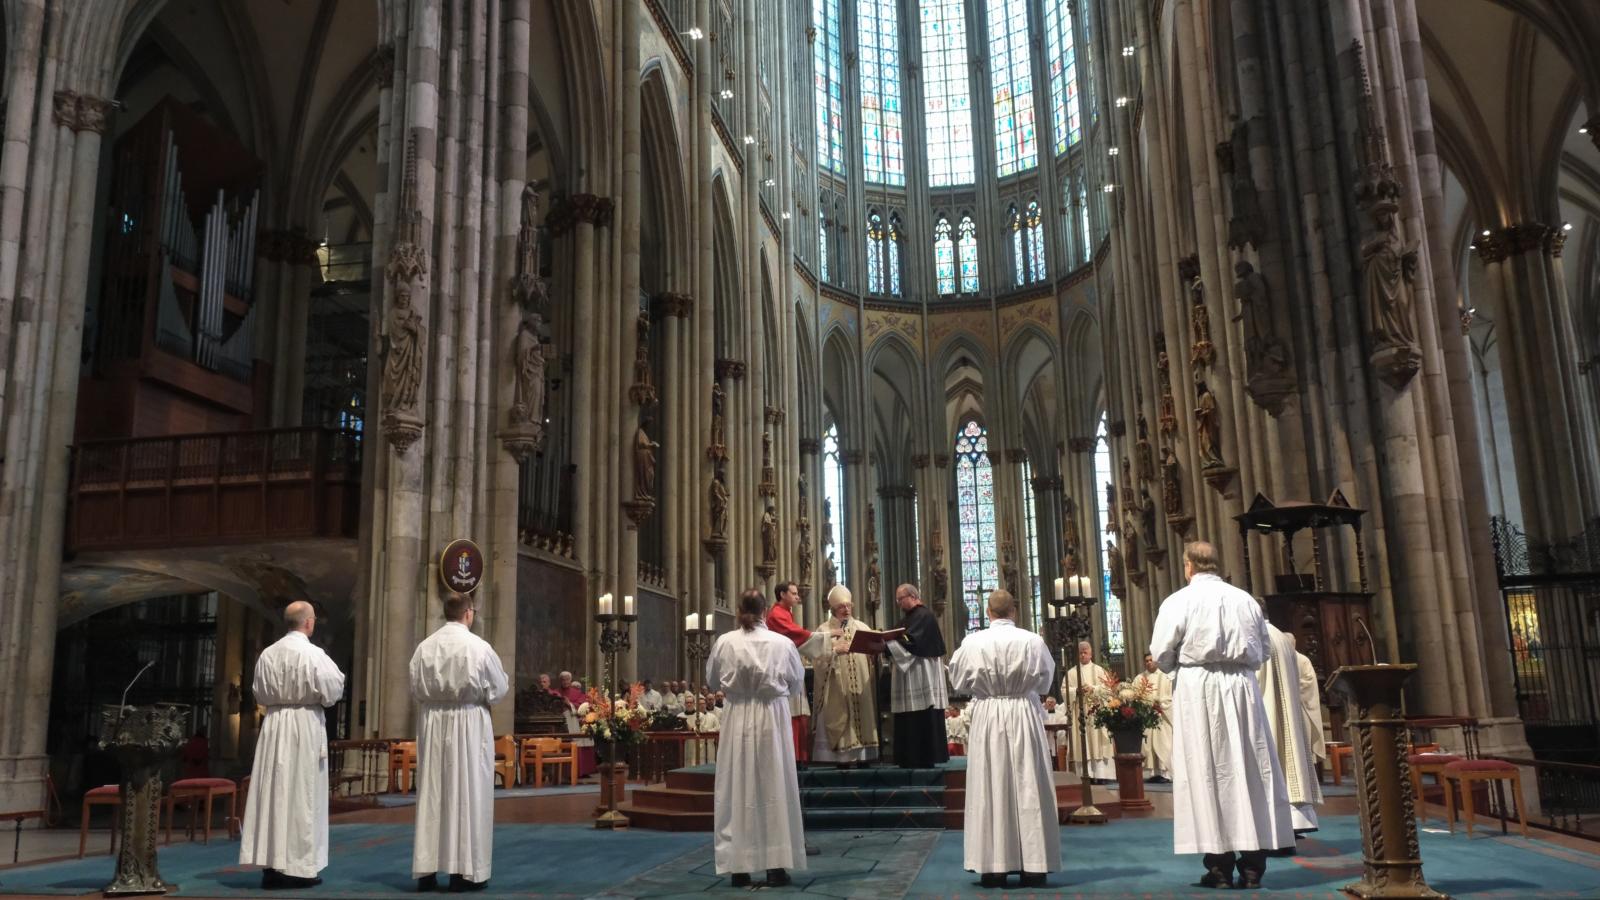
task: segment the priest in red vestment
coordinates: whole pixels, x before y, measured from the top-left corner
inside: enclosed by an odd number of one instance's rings
[[[811,638],[812,632],[801,627],[794,620],[794,608],[800,601],[798,585],[792,581],[779,584],[775,602],[768,612],[766,623],[769,630],[793,641],[797,648]],[[802,693],[802,701],[794,707],[791,721],[797,763],[803,764],[809,761],[809,704]]]

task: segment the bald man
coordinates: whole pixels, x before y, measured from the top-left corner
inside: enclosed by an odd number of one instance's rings
[[[343,696],[345,677],[327,654],[309,641],[317,620],[311,603],[296,600],[283,611],[287,634],[260,654],[255,667],[252,688],[255,700],[266,708],[257,743],[242,829],[240,864],[263,866],[263,890],[303,888],[322,883],[318,873],[327,866],[329,780],[324,708],[334,706]]]

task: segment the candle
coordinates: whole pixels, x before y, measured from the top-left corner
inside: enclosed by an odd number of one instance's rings
[[[633,595],[625,595],[623,601],[623,614],[627,616],[632,616],[636,615],[635,604],[635,599]]]
[[[698,613],[692,613],[685,616],[685,632],[693,632],[698,630],[700,617]]]
[[[599,615],[608,615],[612,614],[612,596],[609,592],[599,597]]]
[[[1059,577],[1054,580],[1054,598],[1059,601],[1065,599],[1066,595],[1065,590],[1065,579]]]

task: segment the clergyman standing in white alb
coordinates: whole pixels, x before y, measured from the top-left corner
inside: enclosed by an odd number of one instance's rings
[[[1315,767],[1315,757],[1306,728],[1305,712],[1302,706],[1298,655],[1293,638],[1269,623],[1268,658],[1258,676],[1276,753],[1284,775],[1294,831],[1298,834],[1319,829],[1315,808],[1324,801]]]
[[[297,600],[284,609],[287,634],[259,655],[251,685],[256,702],[266,708],[257,743],[242,828],[240,864],[263,866],[262,886],[264,890],[310,887],[322,883],[318,873],[327,866],[329,780],[324,708],[336,704],[343,695],[345,676],[323,650],[310,642],[316,619],[311,603]]]
[[[1016,603],[1008,591],[996,589],[988,598],[989,629],[969,634],[951,658],[949,672],[953,691],[970,695],[971,720],[967,740],[967,774],[965,800],[964,868],[980,873],[982,887],[1002,887],[1009,872],[1020,872],[1023,887],[1043,887],[1047,874],[1061,869],[1060,836],[1051,761],[1053,747],[1045,729],[1040,696],[1050,691],[1056,662],[1043,639],[1015,625]]]
[[[1160,669],[1172,675],[1174,844],[1175,854],[1204,854],[1205,873],[1200,886],[1232,888],[1236,860],[1243,888],[1258,888],[1266,866],[1266,851],[1295,845],[1286,788],[1273,745],[1256,673],[1267,657],[1268,628],[1254,596],[1224,582],[1218,575],[1220,564],[1214,546],[1199,540],[1184,547],[1184,566],[1189,585],[1164,599],[1157,616],[1150,651]]]
[[[444,601],[445,624],[418,645],[410,663],[411,694],[420,705],[417,747],[417,812],[412,870],[420,891],[435,890],[439,871],[450,875],[452,892],[482,890],[490,879],[493,842],[494,733],[489,707],[508,693],[508,677],[493,646],[470,631],[476,615],[470,598],[453,592]]]

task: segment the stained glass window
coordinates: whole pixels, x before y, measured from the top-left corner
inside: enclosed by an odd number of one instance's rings
[[[1031,462],[1024,458],[1021,469],[1022,477],[1022,491],[1024,512],[1025,554],[1027,559],[1030,582],[1029,595],[1032,599],[1031,611],[1032,629],[1036,632],[1040,631],[1043,604],[1042,583],[1038,559],[1037,514]]]
[[[1094,252],[1091,232],[1087,188],[1080,180],[1078,204],[1081,221],[1081,228],[1083,243],[1083,262],[1087,263],[1093,256]]]
[[[988,0],[989,61],[992,93],[997,174],[1002,177],[1034,167],[1037,162],[1037,140],[1031,57],[1026,0]]]
[[[935,235],[935,251],[937,292],[941,295],[950,295],[956,292],[954,244],[952,238],[951,226],[947,218],[941,216],[936,224]]]
[[[920,0],[922,66],[925,106],[925,123],[930,185],[934,187],[973,183],[975,176],[966,22],[963,0]]]
[[[961,569],[962,596],[967,610],[967,633],[984,627],[984,607],[987,593],[1000,585],[996,532],[993,472],[987,453],[988,449],[986,431],[975,421],[969,421],[957,432],[955,444],[955,469]]]
[[[830,279],[828,259],[828,236],[826,222],[819,220],[818,243],[818,257],[819,277],[825,282]]]
[[[836,563],[837,583],[847,584],[845,531],[846,507],[844,468],[842,463],[837,424],[831,422],[823,437],[823,495],[829,507],[830,530],[826,536],[832,543],[823,553],[824,557],[831,555]]]
[[[889,274],[889,293],[894,296],[900,296],[902,292],[901,285],[900,262],[901,245],[900,216],[896,213],[891,215],[886,252]]]
[[[1023,239],[1021,215],[1013,204],[1009,209],[1007,221],[1011,236],[1014,276],[1014,286],[1020,286],[1026,283],[1027,263]]]
[[[1029,203],[1026,224],[1029,270],[1029,280],[1036,282],[1046,280],[1047,270],[1041,210],[1037,200]]]
[[[813,26],[816,34],[813,46],[813,73],[817,126],[816,130],[818,167],[845,175],[843,137],[843,92],[840,14],[841,0],[813,0]]]
[[[885,271],[884,248],[885,233],[881,215],[874,210],[868,218],[866,255],[867,259],[868,289],[870,293],[883,293]]]
[[[977,255],[978,251],[975,235],[975,224],[970,215],[962,217],[959,229],[960,236],[958,243],[962,293],[976,293],[979,289],[978,259]]]
[[[1057,153],[1063,153],[1080,140],[1082,124],[1071,6],[1072,0],[1047,0],[1045,7],[1046,50],[1049,63],[1051,100]]]
[[[865,178],[867,182],[900,186],[905,184],[903,150],[899,47],[898,42],[897,0],[857,0],[857,35],[860,65],[861,112]]]
[[[1100,528],[1102,591],[1104,599],[1104,620],[1107,652],[1113,656],[1121,656],[1124,652],[1124,639],[1121,601],[1111,590],[1111,578],[1109,558],[1103,547],[1112,538],[1109,508],[1107,504],[1108,488],[1114,484],[1113,478],[1110,446],[1108,442],[1106,417],[1103,413],[1098,426],[1094,463],[1095,469],[1096,503]]]

